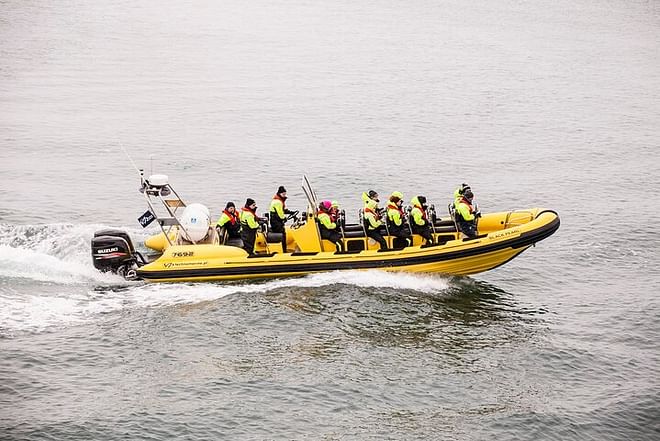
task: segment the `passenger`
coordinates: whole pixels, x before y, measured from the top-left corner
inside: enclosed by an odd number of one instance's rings
[[[376,206],[375,210],[381,217],[385,215],[386,210],[385,209],[378,206],[379,202],[379,197],[378,193],[373,190],[369,190],[367,193],[363,192],[362,197],[362,199],[364,203],[364,208],[368,207],[367,206],[367,202],[371,200],[376,202]]]
[[[338,231],[338,226],[332,215],[332,203],[329,201],[324,201],[319,204],[318,217],[320,234],[322,239],[328,240],[334,243],[338,252],[343,251],[343,243],[339,232]]]
[[[412,244],[411,233],[406,221],[402,207],[403,203],[403,193],[396,191],[390,196],[387,208],[387,218],[389,233],[394,236],[406,240],[406,247]]]
[[[254,255],[254,248],[257,230],[259,229],[259,222],[260,218],[257,217],[256,212],[257,207],[256,203],[253,199],[249,198],[246,201],[245,205],[242,209],[240,217],[241,221],[241,238],[243,242],[243,247],[250,255]]]
[[[336,200],[332,200],[331,203],[331,215],[333,222],[337,222],[338,220],[340,211],[338,202]]]
[[[458,203],[462,197],[465,191],[470,189],[470,185],[466,183],[462,183],[460,187],[456,188],[454,192],[454,200],[453,205],[455,210],[456,209]]]
[[[387,250],[387,242],[380,233],[379,230],[382,225],[381,216],[378,212],[377,202],[370,198],[366,203],[366,207],[364,210],[364,222],[367,236],[378,242],[381,250]]]
[[[411,201],[412,209],[410,213],[410,223],[413,233],[422,236],[425,240],[425,246],[429,246],[434,244],[434,241],[430,224],[427,214],[427,209],[428,209],[426,196],[415,196]]]
[[[286,227],[285,229],[286,216],[293,213],[293,212],[287,209],[285,202],[287,198],[285,186],[279,186],[277,193],[274,195],[269,208],[270,226],[270,231],[274,233],[282,233],[282,248],[283,252],[287,252],[286,247],[287,242],[286,237]]]
[[[468,187],[463,190],[458,202],[455,202],[455,215],[458,229],[469,238],[473,238],[477,237],[477,220],[481,215],[480,211],[476,211],[472,204],[474,195],[471,189]]]
[[[217,223],[217,227],[224,228],[227,234],[227,238],[224,244],[242,247],[241,238],[241,225],[240,216],[236,211],[234,202],[231,201],[227,203],[222,214]]]

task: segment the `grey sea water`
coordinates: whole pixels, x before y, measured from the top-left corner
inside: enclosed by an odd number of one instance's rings
[[[225,439],[457,439],[642,440],[660,438],[660,241],[658,234],[660,199],[660,3],[653,1],[339,1],[106,2],[0,1],[0,440]],[[144,285],[97,273],[91,265],[88,242],[96,228],[121,227],[139,241],[154,230],[141,230],[135,219],[145,210],[136,173],[121,147],[122,143],[138,166],[164,173],[187,201],[206,203],[217,217],[227,200],[256,199],[262,211],[279,185],[288,187],[290,207],[303,208],[300,176],[307,173],[321,197],[337,199],[352,216],[365,189],[426,195],[436,206],[445,207],[458,183],[470,182],[483,212],[542,206],[559,211],[563,227],[554,235],[497,270],[464,278],[371,272],[327,273],[301,278],[246,283]]]

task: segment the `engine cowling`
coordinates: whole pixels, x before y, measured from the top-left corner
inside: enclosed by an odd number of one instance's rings
[[[135,249],[129,236],[126,232],[119,230],[102,230],[96,232],[91,242],[92,259],[94,267],[103,272],[110,272],[119,274],[126,277],[130,271],[137,267],[137,262]]]

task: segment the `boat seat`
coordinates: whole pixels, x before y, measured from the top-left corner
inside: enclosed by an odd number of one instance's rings
[[[363,227],[361,225],[357,224],[349,224],[344,226],[344,232],[350,232],[359,231],[363,231]]]
[[[454,233],[456,232],[456,228],[453,224],[451,225],[435,226],[435,232],[438,233]]]
[[[453,226],[454,225],[454,221],[451,219],[444,219],[446,220],[437,219],[434,225],[437,227],[449,226]]]
[[[232,246],[240,248],[243,248],[243,242],[241,238],[230,238],[232,239],[227,239],[224,244],[224,245],[228,246]]]
[[[266,236],[267,238],[267,242],[270,243],[280,243],[282,240],[283,233],[279,233],[271,232],[269,231]]]
[[[344,237],[348,239],[353,238],[362,238],[366,237],[364,232],[361,228],[360,230],[352,231],[344,231]]]

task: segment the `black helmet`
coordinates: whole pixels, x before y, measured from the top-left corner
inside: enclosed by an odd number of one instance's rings
[[[471,189],[470,185],[466,183],[462,183],[460,188],[459,190],[459,194],[465,194],[465,192]]]
[[[279,194],[287,192],[287,191],[284,186],[279,186],[278,191],[277,189],[277,194]]]
[[[368,196],[369,198],[378,202],[379,202],[378,195],[378,193],[377,192],[373,190],[369,190],[368,192]]]
[[[470,201],[472,200],[474,196],[472,191],[468,186],[468,188],[464,190],[463,196]]]
[[[228,210],[230,208],[235,208],[235,206],[234,202],[230,201],[226,204],[225,210]]]
[[[427,200],[425,196],[418,196],[417,198],[421,205],[422,203],[422,205],[426,204]]]

